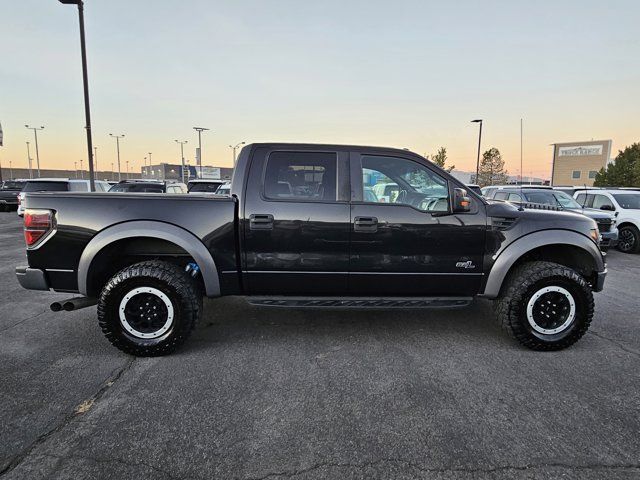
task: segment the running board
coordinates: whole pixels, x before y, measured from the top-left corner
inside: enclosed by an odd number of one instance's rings
[[[248,303],[254,306],[308,308],[342,308],[409,309],[432,308],[458,308],[468,306],[471,302],[473,297],[381,297],[377,298],[365,297],[340,297],[336,298],[326,297],[305,297],[257,296],[247,298]]]

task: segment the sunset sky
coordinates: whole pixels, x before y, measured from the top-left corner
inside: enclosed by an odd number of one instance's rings
[[[419,153],[432,153],[444,145],[457,169],[475,170],[478,125],[469,123],[473,118],[484,118],[483,150],[493,146],[501,150],[511,174],[519,173],[519,121],[524,118],[525,173],[549,177],[553,142],[612,138],[614,151],[640,139],[640,1],[617,1],[400,1],[322,1],[86,0],[85,9],[93,131],[100,169],[109,168],[117,153],[109,132],[127,135],[121,145],[122,158],[139,170],[148,151],[155,162],[179,162],[179,148],[174,139],[188,140],[185,153],[192,162],[197,139],[193,125],[211,128],[203,137],[203,163],[229,167],[232,155],[228,145],[240,142],[283,141],[372,144],[408,148]],[[26,141],[34,141],[24,123],[46,126],[39,139],[42,168],[73,168],[73,161],[86,160],[77,10],[53,0],[22,0],[3,3],[0,16],[0,114],[5,146],[0,148],[2,165],[27,166]]]

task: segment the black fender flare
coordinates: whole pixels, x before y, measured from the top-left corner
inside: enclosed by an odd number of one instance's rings
[[[593,259],[597,272],[605,271],[605,264],[599,248],[589,237],[574,231],[557,229],[559,230],[547,230],[535,232],[521,237],[502,250],[496,253],[491,271],[489,272],[483,295],[490,298],[497,298],[505,278],[510,269],[518,259],[531,250],[547,245],[568,244],[582,249],[589,253]]]
[[[84,249],[79,262],[78,271],[78,291],[86,296],[88,275],[94,258],[104,248],[116,241],[129,238],[144,237],[158,238],[176,244],[187,252],[199,266],[204,283],[206,295],[210,297],[220,296],[220,286],[217,268],[212,256],[200,239],[191,233],[181,228],[171,224],[154,221],[129,221],[106,228],[93,237]]]

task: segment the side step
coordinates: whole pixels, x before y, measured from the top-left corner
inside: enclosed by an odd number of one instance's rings
[[[301,308],[345,308],[364,309],[369,308],[384,309],[456,308],[465,307],[471,303],[473,297],[380,297],[376,298],[366,297],[305,297],[257,296],[247,298],[248,303],[255,306]]]

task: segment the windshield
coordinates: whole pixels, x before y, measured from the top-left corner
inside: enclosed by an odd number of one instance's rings
[[[54,191],[68,191],[68,181],[60,182],[28,181],[23,190],[25,192],[31,192]]]
[[[626,209],[632,209],[636,210],[640,209],[640,193],[628,194],[612,194],[616,201],[617,201],[621,208]]]
[[[1,189],[4,190],[22,190],[25,184],[25,182],[21,182],[8,180],[3,183]]]
[[[567,194],[561,191],[557,191],[553,193],[553,194],[557,200],[560,205],[565,208],[572,209],[578,209],[582,208],[580,204],[573,198]]]

